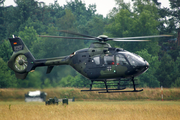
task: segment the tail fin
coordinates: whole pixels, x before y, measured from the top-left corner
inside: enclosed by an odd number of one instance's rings
[[[10,67],[15,73],[17,78],[21,79],[25,79],[29,71],[36,69],[35,68],[34,64],[35,60],[35,59],[31,53],[23,42],[20,38],[9,38],[9,40],[11,44],[13,50],[13,54],[8,62],[9,69]]]

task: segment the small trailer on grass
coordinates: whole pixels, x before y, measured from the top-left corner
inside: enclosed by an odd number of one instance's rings
[[[46,101],[46,99],[47,93],[39,91],[39,90],[35,91],[30,91],[26,94],[25,95],[25,102],[34,102],[39,101],[37,102],[42,102]]]

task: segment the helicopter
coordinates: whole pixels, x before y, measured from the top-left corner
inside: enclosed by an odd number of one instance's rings
[[[105,35],[100,35],[97,37],[76,33],[71,31],[61,30],[60,32],[68,33],[69,34],[81,36],[81,37],[54,36],[42,35],[37,35],[40,37],[59,38],[70,39],[87,40],[91,40],[98,41],[93,43],[87,48],[81,49],[76,51],[69,55],[60,57],[41,59],[35,59],[27,47],[24,43],[21,38],[17,37],[9,38],[9,40],[13,50],[13,53],[11,57],[8,62],[8,66],[14,71],[17,78],[20,79],[25,79],[28,73],[34,71],[36,67],[47,66],[46,74],[50,73],[54,66],[61,65],[69,65],[82,75],[90,80],[91,82],[89,90],[80,90],[83,91],[99,91],[99,93],[104,93],[127,92],[140,92],[144,89],[137,90],[134,78],[138,76],[147,71],[149,67],[149,63],[144,59],[138,55],[134,53],[125,50],[121,48],[112,48],[110,44],[106,41],[120,41],[135,42],[150,41],[148,40],[136,40],[139,39],[146,38],[163,37],[167,37],[170,35],[160,35],[146,36],[134,37],[114,38],[110,38]],[[126,87],[123,87],[119,84],[123,81],[128,81],[126,80],[122,80],[126,78],[130,79],[133,83],[133,88],[135,89],[129,91],[125,91]],[[105,85],[105,89],[92,89],[93,84],[96,80],[96,82],[101,82]],[[115,86],[118,88],[109,88],[110,84],[106,83],[109,81],[119,81]]]

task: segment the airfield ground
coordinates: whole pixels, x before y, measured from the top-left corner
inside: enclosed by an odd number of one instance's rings
[[[130,101],[136,100],[135,101],[140,100],[145,101],[149,100],[154,101],[161,101],[162,99],[162,93],[161,88],[143,88],[144,90],[141,92],[136,92],[138,93],[133,92],[129,92],[113,93],[107,93],[89,92],[81,92],[81,88],[50,88],[48,89],[40,89],[38,90],[43,91],[47,93],[46,99],[56,97],[60,99],[61,98],[66,98],[64,97],[71,99],[74,97],[75,97],[75,101],[127,101],[125,100]],[[0,101],[24,101],[25,97],[25,94],[29,91],[34,91],[38,89],[30,89],[31,88],[23,89],[18,89],[10,88],[8,89],[0,89]],[[163,99],[166,101],[180,101],[180,88],[164,88],[163,91]],[[134,88],[129,88],[126,90],[131,90]],[[87,90],[89,88],[83,88]],[[142,89],[141,88],[137,88],[140,89]]]
[[[69,102],[69,104],[64,106],[60,103],[57,105],[50,105],[46,106],[44,102],[24,102],[24,94],[30,91],[38,90],[36,89],[0,89],[0,120],[40,120],[38,119],[47,120],[79,120],[180,120],[180,88],[167,88],[163,89],[163,100],[162,102],[161,94],[162,92],[160,88],[144,88],[144,92],[132,93],[122,93],[104,94],[100,94],[96,92],[82,92],[77,88],[53,88],[49,89],[38,89],[47,93],[46,99],[55,97],[62,98],[66,97],[69,98],[75,97],[75,102]]]
[[[100,120],[179,120],[180,118],[180,101],[113,101],[99,102],[101,101],[95,102],[92,101],[88,102],[84,101],[72,102],[67,105],[61,105],[63,104],[55,105],[50,105],[46,106],[43,102],[28,102],[28,103],[20,101],[14,102],[2,102],[1,100],[0,105],[0,118],[3,120],[41,120],[39,119],[46,120]]]

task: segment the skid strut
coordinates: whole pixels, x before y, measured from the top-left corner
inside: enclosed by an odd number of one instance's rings
[[[91,91],[92,89],[93,81],[91,81],[90,88]]]
[[[105,79],[104,81],[106,89],[106,92],[108,92],[108,90],[107,81]]]
[[[132,79],[134,91],[136,91],[136,89],[134,81],[134,77],[132,77]]]

